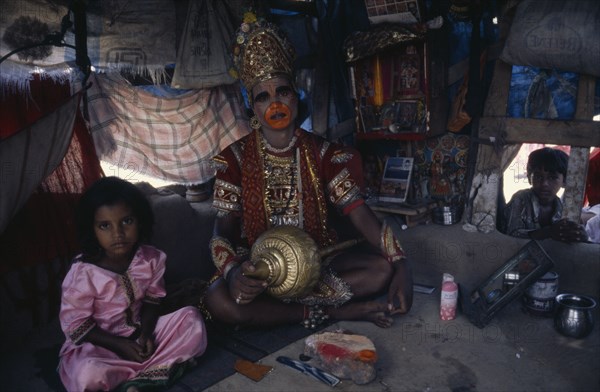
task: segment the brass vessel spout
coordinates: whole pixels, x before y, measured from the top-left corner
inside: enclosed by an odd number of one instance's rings
[[[262,280],[264,280],[268,279],[270,275],[270,271],[269,264],[263,260],[259,260],[255,262],[254,263],[255,270],[253,271],[248,271],[244,272],[244,276],[246,276]]]

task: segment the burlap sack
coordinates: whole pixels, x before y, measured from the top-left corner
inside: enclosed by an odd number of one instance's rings
[[[600,2],[593,0],[561,1],[553,0],[523,0],[518,6],[506,43],[500,58],[510,64],[525,65],[543,68],[548,68],[585,74],[600,76]]]

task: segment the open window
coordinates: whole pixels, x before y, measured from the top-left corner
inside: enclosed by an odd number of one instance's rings
[[[557,148],[569,154],[571,146],[559,146],[551,144],[535,143],[523,143],[520,148],[519,151],[507,168],[504,170],[502,181],[502,192],[500,196],[506,202],[510,201],[510,200],[515,193],[521,190],[530,188],[530,184],[528,180],[528,174],[526,169],[527,165],[527,161],[530,153],[536,150],[544,147]],[[557,194],[558,197],[562,197],[564,193],[564,187],[562,187]]]
[[[518,184],[527,186],[527,179],[523,170],[524,163],[517,162],[517,168],[513,160],[523,144],[564,146],[569,148],[569,163],[563,197],[563,217],[576,221],[580,220],[584,199],[587,171],[591,147],[600,146],[600,122],[592,119],[598,112],[600,90],[597,86],[597,68],[583,68],[569,65],[573,58],[587,59],[591,53],[587,51],[546,57],[541,53],[521,50],[534,56],[527,61],[516,60],[507,54],[511,48],[530,44],[527,35],[531,28],[532,12],[538,17],[536,24],[540,31],[551,24],[541,23],[547,18],[555,18],[562,21],[561,28],[581,29],[586,27],[579,19],[585,20],[589,16],[568,4],[560,2],[544,2],[544,8],[534,9],[518,5],[515,10],[505,9],[499,21],[501,41],[505,41],[502,53],[496,64],[482,116],[479,120],[477,135],[478,142],[476,164],[469,193],[466,220],[483,232],[495,231],[499,211],[498,200],[509,199],[508,182],[514,181],[515,170]],[[515,87],[522,87],[520,116],[512,112],[511,91]],[[520,72],[522,76],[533,76],[523,85],[517,85],[514,75]],[[530,75],[530,71],[511,64],[529,64],[540,71]],[[581,45],[589,45],[592,34],[580,34]],[[561,105],[565,101],[570,101],[570,113],[565,114]],[[565,6],[568,10],[559,12],[553,8]],[[544,31],[548,34],[558,34],[557,29]],[[559,73],[557,68],[571,71],[566,73]],[[565,100],[565,91],[569,96]],[[571,48],[560,48],[564,51]],[[501,182],[507,183],[500,187]]]

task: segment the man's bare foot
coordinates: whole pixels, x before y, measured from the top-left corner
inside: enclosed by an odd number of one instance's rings
[[[330,308],[328,313],[330,318],[336,320],[357,320],[370,321],[382,328],[389,328],[393,323],[393,318],[386,315],[387,308],[387,304],[369,301],[370,302],[361,302],[349,303],[339,307],[340,308]]]

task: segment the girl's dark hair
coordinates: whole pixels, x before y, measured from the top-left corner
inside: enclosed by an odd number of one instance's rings
[[[561,173],[566,180],[566,178],[568,163],[568,156],[564,151],[547,147],[545,147],[531,152],[528,158],[527,167],[526,169],[528,178],[531,179],[531,175],[533,171],[541,169],[550,172],[554,172]]]
[[[141,190],[131,183],[116,177],[104,177],[94,183],[82,196],[78,204],[76,211],[78,235],[81,246],[84,259],[95,259],[101,256],[103,251],[100,246],[95,235],[94,228],[95,213],[100,207],[108,205],[114,205],[120,202],[124,203],[132,209],[134,215],[139,223],[139,241],[147,241],[151,238],[154,221],[154,217],[152,209],[148,200]]]

